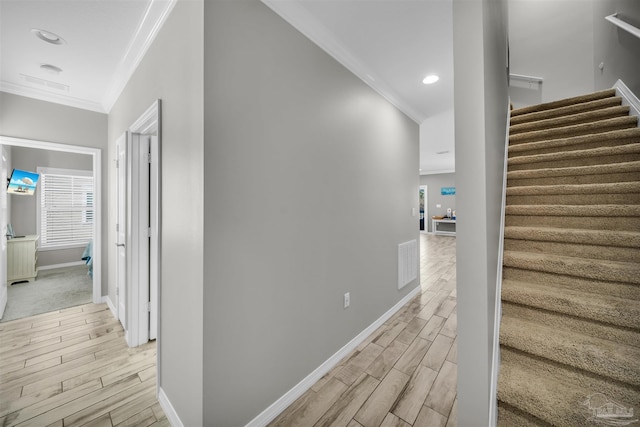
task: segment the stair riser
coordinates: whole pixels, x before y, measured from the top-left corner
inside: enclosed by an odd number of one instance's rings
[[[509,158],[514,158],[523,156],[564,152],[568,151],[620,146],[637,143],[640,143],[640,137],[636,137],[634,138],[606,139],[590,142],[582,142],[570,145],[562,145],[558,146],[553,144],[553,141],[544,147],[538,147],[534,146],[525,150],[527,146],[523,145],[516,145],[517,149],[511,149],[509,152]]]
[[[503,317],[500,332],[500,341],[502,345],[558,363],[565,364],[598,375],[636,386],[640,385],[640,371],[633,369],[639,356],[637,347],[625,346],[619,346],[617,350],[613,342],[607,342],[607,346],[593,337],[575,335],[575,343],[568,346],[560,345],[552,340],[546,340],[540,335],[548,333],[546,328],[538,329],[527,334],[521,329],[525,327],[530,328],[534,325],[520,319],[508,318]],[[563,330],[562,338],[571,332]],[[564,338],[559,340],[564,342]]]
[[[557,396],[557,398],[566,398],[570,404],[569,409],[575,414],[562,413],[559,407],[556,411],[550,410],[550,401],[545,404],[539,404],[529,401],[526,394],[520,399],[513,394],[513,390],[502,390],[499,384],[498,399],[526,412],[529,412],[558,426],[584,426],[589,413],[581,404],[590,395],[596,393],[602,393],[609,398],[629,407],[637,407],[638,397],[638,392],[631,386],[621,383],[612,382],[602,377],[568,367],[562,364],[554,363],[548,363],[544,360],[518,351],[505,346],[501,348],[501,356],[502,366],[500,375],[502,379],[512,374],[512,367],[530,367],[532,371],[548,378],[561,378],[569,390],[581,389],[578,393],[568,396]],[[548,398],[554,398],[545,393]]]
[[[577,333],[591,336],[602,339],[607,339],[640,348],[640,335],[637,330],[630,330],[622,326],[613,324],[609,321],[603,323],[596,319],[590,319],[577,317],[573,314],[569,314],[556,310],[551,310],[547,308],[533,305],[526,305],[514,298],[510,298],[507,294],[507,298],[503,298],[502,312],[504,316],[511,317],[515,317],[533,322],[538,322],[543,325],[554,328],[569,330]]]
[[[606,217],[571,217],[535,215],[530,216],[522,215],[506,215],[505,220],[505,226],[542,226],[564,228],[579,228],[597,230],[612,230],[619,231],[640,230],[640,217],[622,217],[618,216]]]
[[[512,427],[516,426],[521,427],[547,427],[550,425],[543,421],[533,417],[529,414],[524,414],[516,409],[512,409],[506,404],[499,402],[498,407],[497,427]]]
[[[508,165],[508,171],[525,170],[533,170],[551,168],[572,167],[602,165],[629,162],[640,161],[640,152],[633,153],[609,156],[585,157],[574,158],[569,155],[565,158],[554,160],[549,160],[537,162],[521,163],[516,164],[511,161]]]
[[[504,244],[505,250],[509,250],[536,253],[581,257],[585,258],[627,262],[640,262],[640,248],[627,248],[617,247],[576,244],[557,242],[533,241],[510,239],[505,239]]]
[[[640,181],[640,172],[633,172],[593,175],[581,175],[563,176],[544,178],[526,178],[520,179],[508,178],[507,186],[510,187],[518,186],[547,185],[564,185],[587,184],[606,183],[627,182]]]
[[[543,259],[535,257],[512,256],[505,250],[503,264],[507,267],[529,270],[537,272],[551,273],[576,277],[584,279],[592,279],[600,281],[608,281],[621,282],[640,286],[640,267],[627,264],[623,270],[620,265],[612,264],[606,261],[580,262],[583,260],[570,260],[558,258],[549,258]]]
[[[507,196],[506,205],[540,205],[557,204],[580,205],[615,204],[623,205],[628,204],[640,204],[640,193],[628,193],[626,194],[574,194],[566,195],[562,194],[558,195],[529,195]]]
[[[510,125],[518,125],[542,120],[555,118],[573,114],[584,113],[597,110],[604,108],[616,107],[621,105],[621,97],[613,97],[587,103],[574,105],[557,109],[534,113],[524,114],[512,117],[510,121]]]
[[[512,135],[509,138],[509,144],[518,144],[548,140],[588,135],[633,128],[637,127],[637,118],[630,116],[631,117],[611,120],[611,122],[604,121],[584,124],[573,127],[566,127]]]
[[[544,307],[527,306],[511,299],[502,299],[502,316],[515,317],[532,322],[537,322],[548,327],[562,329],[600,339],[620,342],[640,348],[640,335],[637,330],[631,330],[619,325],[612,325],[606,322],[604,324],[596,319],[579,318],[572,314],[545,309]]]
[[[592,101],[615,97],[615,89],[609,89],[607,90],[601,91],[594,93],[551,102],[517,109],[512,111],[511,115],[514,117],[534,112],[547,111],[568,106],[570,106],[587,103]]]
[[[594,111],[583,117],[579,117],[565,116],[546,121],[544,120],[516,125],[511,122],[510,131],[510,135],[514,135],[527,132],[547,130],[568,126],[590,123],[599,120],[628,116],[629,112],[629,107],[618,107],[613,109]]]
[[[534,283],[542,283],[590,293],[597,295],[614,295],[621,298],[640,301],[640,286],[628,283],[600,280],[548,273],[538,271],[507,267],[503,267],[503,279],[507,280],[522,281]]]

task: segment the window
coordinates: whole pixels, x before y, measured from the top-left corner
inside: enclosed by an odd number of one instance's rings
[[[41,176],[38,208],[40,244],[41,249],[53,249],[86,245],[93,238],[94,204],[94,191],[92,171],[56,169],[50,168],[37,168]]]

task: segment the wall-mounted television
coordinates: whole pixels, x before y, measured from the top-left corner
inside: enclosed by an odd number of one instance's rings
[[[8,182],[7,192],[12,194],[27,195],[34,195],[39,178],[39,173],[26,171],[14,168]]]

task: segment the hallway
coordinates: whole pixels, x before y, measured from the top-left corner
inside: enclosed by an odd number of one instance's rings
[[[456,335],[457,326],[456,305],[456,238],[420,234],[422,292],[400,310],[337,366],[274,420],[269,426],[287,426],[408,427],[456,427],[456,392],[457,380]]]
[[[52,426],[59,427],[72,425],[103,426],[170,426],[156,399],[156,341],[134,348],[129,348],[124,339],[124,331],[105,304],[89,304],[7,322],[0,325],[0,426]]]

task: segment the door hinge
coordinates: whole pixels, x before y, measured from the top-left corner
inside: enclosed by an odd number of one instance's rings
[[[150,227],[147,230],[147,237],[151,237],[152,233],[152,231]]]
[[[150,312],[151,310],[151,302],[148,302],[144,305],[146,306],[145,308],[147,312]]]
[[[115,231],[118,232],[119,232],[119,224],[116,223],[115,227]]]
[[[116,287],[115,293],[117,298],[119,295],[119,287]]]
[[[119,161],[117,158],[115,161],[115,168],[118,169],[119,167]]]
[[[152,157],[151,153],[148,153],[144,154],[145,161],[148,163],[151,163],[152,159]]]

